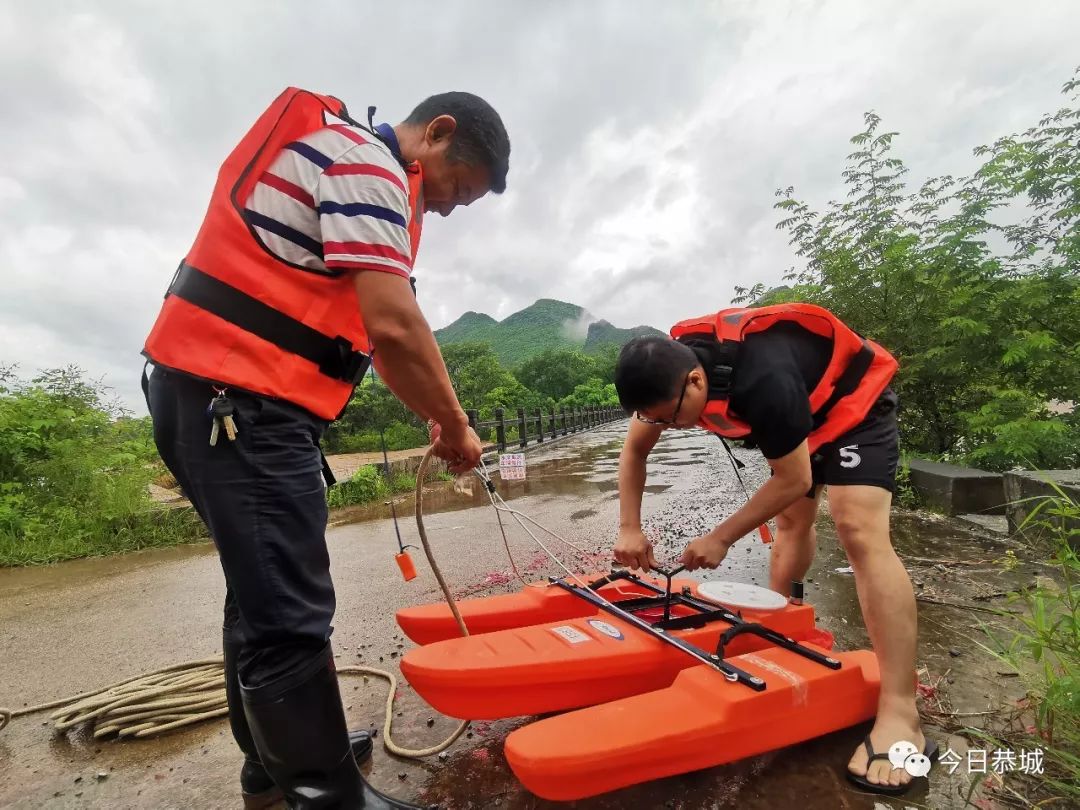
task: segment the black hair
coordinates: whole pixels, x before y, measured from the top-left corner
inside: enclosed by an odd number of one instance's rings
[[[425,126],[441,115],[451,115],[457,123],[447,155],[448,159],[472,166],[483,166],[489,171],[491,191],[499,195],[506,189],[506,176],[509,168],[510,140],[500,116],[488,102],[471,93],[456,91],[431,96],[419,104],[405,120],[405,124]]]
[[[691,348],[668,337],[656,336],[636,337],[624,345],[620,352],[615,369],[615,384],[621,405],[626,412],[639,412],[677,397],[688,373],[700,364],[698,357]]]

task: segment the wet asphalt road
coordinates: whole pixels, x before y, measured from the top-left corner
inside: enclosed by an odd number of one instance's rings
[[[0,704],[15,708],[54,699],[182,661],[219,655],[223,580],[213,547],[209,543],[32,569],[0,570]],[[16,719],[0,733],[0,807],[225,808],[240,807],[236,781],[241,759],[223,719],[157,739],[134,741],[93,740],[83,731],[55,734],[43,714]],[[843,765],[866,730],[865,726],[756,758],[575,803],[582,810],[614,808],[874,808],[875,799],[858,793],[843,778]],[[392,616],[398,607],[439,600],[437,585],[417,554],[418,579],[403,584],[393,559],[396,546],[387,508],[380,504],[336,513],[328,536],[339,603],[333,639],[339,665],[358,664],[392,667],[410,643],[398,632]],[[595,553],[579,570],[605,568],[617,525],[616,459],[626,423],[615,423],[530,454],[528,480],[500,485],[514,506]],[[651,461],[644,520],[662,561],[676,560],[686,541],[708,530],[743,502],[743,493],[714,437],[696,431],[665,434]],[[502,757],[501,738],[524,720],[478,723],[442,757],[421,763],[394,759],[377,744],[373,763],[364,769],[374,785],[395,796],[448,808],[535,808],[560,806],[532,797],[517,784]],[[512,589],[494,514],[478,486],[470,498],[443,486],[426,497],[428,530],[446,577],[460,595],[483,595]],[[1001,693],[1001,680],[963,637],[978,620],[952,608],[922,605],[921,661],[937,674],[952,669],[956,710],[980,710]],[[826,516],[819,523],[820,552],[807,584],[807,597],[842,649],[867,645],[851,577],[833,570],[846,565]],[[893,532],[901,554],[974,560],[1002,555],[999,544],[940,520],[897,515]],[[405,686],[397,699],[395,741],[414,748],[443,739],[455,722],[435,715]],[[381,680],[342,676],[343,697],[352,727],[382,726],[385,685]],[[753,534],[736,545],[714,578],[767,584],[767,550]],[[884,807],[962,807],[958,795],[966,781],[940,776],[902,801],[877,801]],[[559,572],[517,531],[510,540],[518,565],[540,576]],[[752,488],[767,472],[755,452],[737,451],[748,464],[744,477]],[[398,505],[405,542],[415,542],[416,532],[407,500]]]

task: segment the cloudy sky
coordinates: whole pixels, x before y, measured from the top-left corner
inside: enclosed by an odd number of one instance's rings
[[[543,296],[577,303],[620,326],[648,323],[658,327],[727,304],[735,284],[776,283],[794,258],[772,208],[774,189],[790,185],[817,205],[840,194],[840,170],[864,111],[874,109],[894,131],[913,180],[972,169],[971,147],[1027,127],[1063,101],[1058,90],[1079,61],[1080,2],[722,2],[451,0],[440,2],[251,2],[247,0],[70,3],[45,1],[0,4],[0,364],[16,362],[24,372],[75,362],[113,386],[140,413],[139,351],[172,272],[195,236],[219,162],[262,109],[288,84],[338,95],[357,113],[375,103],[381,119],[397,122],[425,95],[455,88],[482,94],[502,113],[513,143],[508,191],[447,218],[429,217],[417,266],[422,308],[437,329],[471,308],[501,318]]]

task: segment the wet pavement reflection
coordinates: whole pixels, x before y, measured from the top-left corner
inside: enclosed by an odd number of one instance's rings
[[[0,625],[5,654],[0,660],[0,704],[16,707],[67,695],[175,662],[218,654],[223,581],[213,548],[209,543],[33,569],[0,570]],[[224,722],[213,722],[159,739],[133,741],[94,740],[82,731],[57,736],[39,715],[17,719],[0,734],[0,807],[239,807],[235,781],[241,760]],[[1032,576],[1024,565],[1004,579],[993,563],[1010,545],[1003,539],[985,536],[936,516],[897,512],[893,520],[894,541],[920,591],[950,604],[920,603],[920,665],[949,684],[953,708],[976,712],[1017,687],[972,641],[985,617],[953,605],[988,604],[1011,583]],[[615,808],[787,808],[962,807],[967,778],[948,778],[939,770],[900,801],[861,794],[843,778],[844,764],[869,727],[859,727],[738,763],[649,783],[571,804],[583,810]],[[328,537],[339,601],[334,642],[339,663],[392,667],[409,644],[396,629],[392,613],[405,605],[439,600],[438,590],[419,554],[417,581],[401,584],[392,560],[397,545],[385,504],[335,511]],[[497,485],[507,501],[587,550],[584,559],[568,548],[564,560],[579,571],[606,567],[617,527],[617,465],[625,422],[553,443],[528,455],[528,480]],[[643,521],[662,563],[673,563],[688,540],[708,531],[746,500],[719,441],[699,431],[666,431],[650,462]],[[509,721],[479,722],[444,755],[420,763],[395,759],[377,746],[373,763],[365,769],[374,784],[392,795],[446,808],[542,808],[566,806],[540,800],[519,787],[502,756],[502,740],[529,717]],[[475,482],[470,496],[456,492],[449,482],[435,482],[425,494],[426,525],[445,575],[459,595],[478,596],[516,589],[486,492]],[[842,650],[868,646],[853,582],[825,509],[818,522],[819,553],[806,582],[806,598]],[[405,685],[395,702],[395,741],[418,748],[443,738],[455,723],[434,713]],[[736,544],[719,570],[701,577],[767,584],[768,549],[753,534]],[[385,685],[376,679],[342,676],[342,694],[352,725],[381,727]],[[559,572],[522,532],[510,532],[510,545],[519,569],[535,579]],[[762,483],[768,470],[756,452],[736,449],[749,487]],[[405,543],[417,543],[410,497],[395,500]]]

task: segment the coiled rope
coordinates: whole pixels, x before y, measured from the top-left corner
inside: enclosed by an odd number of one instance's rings
[[[0,730],[13,718],[57,708],[51,715],[58,732],[89,721],[94,725],[93,736],[99,738],[115,733],[120,737],[146,737],[227,714],[223,664],[221,659],[202,659],[174,665],[125,680],[102,689],[16,710],[0,708]]]

